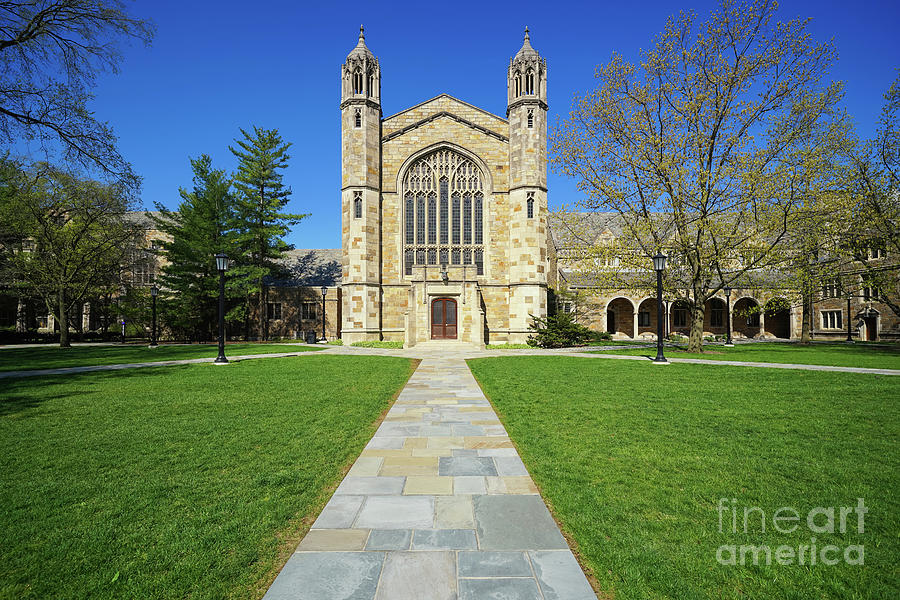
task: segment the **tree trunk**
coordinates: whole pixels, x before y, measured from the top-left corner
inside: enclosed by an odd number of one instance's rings
[[[809,344],[811,340],[811,319],[812,315],[810,309],[811,303],[808,295],[804,294],[802,300],[802,307],[801,330],[800,344]]]
[[[690,332],[688,347],[688,352],[703,353],[703,335],[704,313],[704,305],[695,301],[691,304],[691,319],[692,317]]]
[[[261,341],[265,341],[267,337],[265,328],[266,324],[266,307],[265,289],[262,276],[258,279],[259,291],[258,322],[259,334],[259,338]]]
[[[68,318],[66,304],[66,297],[64,289],[60,289],[58,293],[58,300],[57,321],[60,329],[59,344],[59,348],[67,348],[71,345],[69,340],[68,331]]]

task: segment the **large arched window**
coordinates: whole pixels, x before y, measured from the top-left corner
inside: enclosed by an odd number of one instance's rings
[[[416,160],[407,171],[402,182],[403,205],[406,212],[404,221],[404,266],[406,275],[412,275],[414,265],[475,265],[478,276],[483,274],[484,240],[483,217],[484,213],[484,177],[478,166],[465,156],[448,149],[441,149]]]

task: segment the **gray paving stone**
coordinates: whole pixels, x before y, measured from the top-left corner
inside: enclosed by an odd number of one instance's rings
[[[384,552],[309,552],[293,554],[264,597],[264,600],[372,600],[375,596],[377,586],[384,559]]]
[[[493,449],[478,449],[478,456],[487,457],[518,457],[518,454],[515,448],[497,448]]]
[[[474,513],[481,550],[523,550],[568,549],[567,543],[561,534],[539,495],[483,495],[473,497]]]
[[[478,495],[486,493],[486,482],[484,476],[458,476],[454,478],[454,493],[458,495],[467,494]]]
[[[335,492],[335,495],[362,495],[385,494],[401,494],[405,481],[405,477],[360,477],[346,476]]]
[[[533,578],[494,578],[490,579],[459,579],[460,590],[459,600],[542,600],[538,587]]]
[[[497,471],[500,476],[527,476],[528,472],[524,464],[518,456],[511,457],[494,457],[494,461],[496,465]]]
[[[365,498],[364,496],[356,495],[337,495],[332,497],[315,522],[312,527],[320,529],[329,528],[346,529],[351,527]]]
[[[458,594],[455,559],[452,551],[435,551],[433,552],[389,552],[386,557],[378,590],[376,600],[457,600]]]
[[[493,460],[487,457],[467,457],[440,457],[439,462],[439,475],[444,476],[496,476],[497,472]]]
[[[596,596],[593,591],[576,560],[569,550],[553,552],[529,552],[536,575],[545,600],[596,600]]]
[[[369,537],[366,547],[366,551],[377,550],[408,550],[412,536],[412,530],[404,529],[377,529],[371,531]]]
[[[452,431],[454,436],[485,436],[485,428],[481,426],[469,425],[452,425]]]
[[[458,569],[459,577],[534,577],[525,552],[468,551],[470,552],[458,552]]]
[[[452,433],[452,426],[448,425],[439,424],[435,425],[422,425],[418,437],[448,437],[455,434]]]
[[[478,457],[478,450],[472,449],[452,449],[452,457]]]
[[[373,496],[368,498],[360,511],[356,524],[356,528],[381,529],[399,529],[432,528],[434,520],[434,496],[397,496]]]
[[[399,449],[403,448],[403,445],[406,438],[398,436],[380,436],[376,434],[376,436],[372,438],[365,448],[370,449]]]
[[[439,530],[415,530],[413,536],[411,550],[464,550],[477,548],[477,542],[474,530],[460,529],[443,529]]]

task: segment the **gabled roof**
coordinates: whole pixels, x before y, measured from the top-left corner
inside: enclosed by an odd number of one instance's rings
[[[432,98],[398,112],[388,117],[383,118],[383,121],[388,121],[406,113],[423,107],[429,104],[437,101],[441,99],[448,99],[480,112],[488,116],[499,120],[508,123],[508,120],[504,118],[454,97],[446,93],[442,93]]]

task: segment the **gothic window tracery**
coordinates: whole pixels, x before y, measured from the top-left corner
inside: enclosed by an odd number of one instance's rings
[[[402,182],[403,196],[405,200],[404,269],[406,275],[412,275],[413,266],[427,264],[476,265],[477,274],[483,274],[484,240],[484,177],[478,166],[465,156],[448,149],[441,149],[418,159],[407,171]]]
[[[353,84],[354,94],[359,94],[363,93],[363,75],[361,69],[357,67],[353,74]]]

